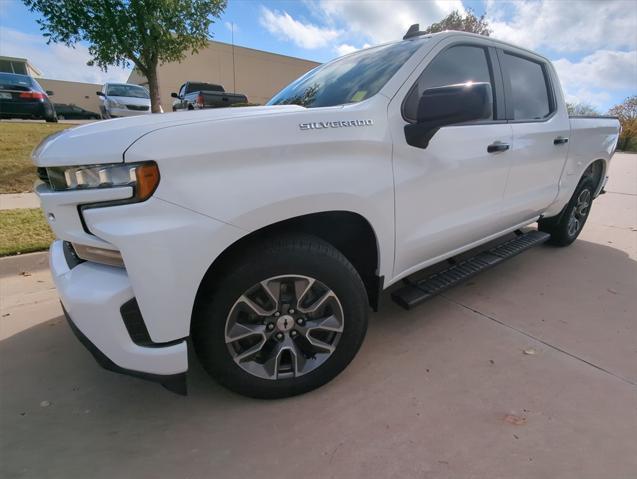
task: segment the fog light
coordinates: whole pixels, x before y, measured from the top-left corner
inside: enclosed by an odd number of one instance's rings
[[[73,243],[72,245],[75,252],[78,257],[84,260],[117,267],[124,267],[123,259],[119,251]]]

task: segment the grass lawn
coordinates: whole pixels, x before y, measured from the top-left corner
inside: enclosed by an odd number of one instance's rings
[[[30,157],[32,151],[42,139],[53,133],[74,126],[69,124],[39,123],[0,122],[0,193],[17,193],[31,191],[33,184],[37,177],[35,168],[31,162]]]
[[[43,250],[47,249],[53,240],[54,236],[47,223],[40,208],[34,209],[24,209],[0,210],[0,257],[17,254]]]

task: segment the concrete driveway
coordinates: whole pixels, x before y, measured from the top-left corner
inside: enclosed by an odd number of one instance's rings
[[[342,375],[318,391],[287,400],[261,401],[237,396],[212,383],[192,358],[188,397],[175,396],[157,385],[103,371],[73,337],[63,319],[47,271],[2,279],[2,317],[0,321],[0,477],[65,478],[77,477],[194,478],[281,477],[332,478],[592,478],[635,479],[637,471],[637,155],[616,154],[607,193],[597,200],[581,238],[569,248],[537,247],[410,312],[403,311],[385,295],[381,313],[372,316],[369,333],[359,355]]]

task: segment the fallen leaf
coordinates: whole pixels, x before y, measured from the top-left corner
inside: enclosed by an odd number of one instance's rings
[[[530,348],[523,350],[523,352],[526,355],[536,355],[537,353],[537,351],[533,348]]]
[[[607,288],[607,291],[611,293],[612,294],[617,295],[618,293],[617,291],[611,288]]]
[[[31,276],[31,273],[27,271],[24,271],[20,272],[20,276],[21,275],[26,277]]]
[[[41,401],[40,406],[41,407],[48,407],[52,404],[48,401],[44,400],[45,401]]]
[[[508,415],[504,416],[504,421],[510,424],[518,426],[527,424],[527,418],[520,416],[510,414],[506,414]]]
[[[6,317],[10,316],[10,313],[6,313],[2,315],[2,317]]]

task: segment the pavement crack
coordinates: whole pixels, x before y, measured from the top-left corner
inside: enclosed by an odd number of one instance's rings
[[[631,196],[637,196],[637,194],[632,193],[620,192],[614,191],[610,191],[606,190],[605,193],[606,194],[613,194]]]
[[[439,295],[446,300],[454,304],[492,321],[500,325],[508,328],[544,345],[549,348],[566,355],[573,359],[583,363],[626,383],[633,386],[637,386],[637,382],[628,379],[574,354],[563,349],[514,326],[508,324],[503,321],[482,312],[453,299],[443,294]]]

